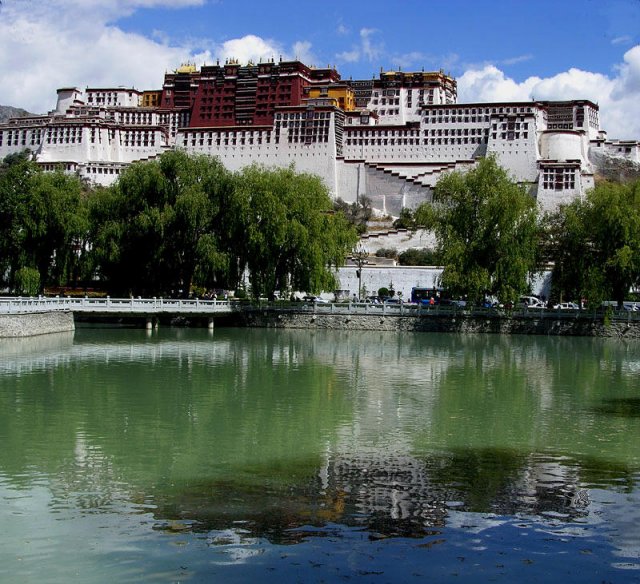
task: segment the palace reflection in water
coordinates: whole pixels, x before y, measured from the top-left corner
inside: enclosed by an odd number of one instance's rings
[[[637,483],[640,473],[639,344],[596,339],[220,329],[211,334],[203,330],[168,329],[149,336],[141,330],[80,329],[74,333],[0,342],[0,491],[2,516],[10,516],[15,493],[45,496],[47,513],[72,523],[90,515],[145,516],[145,521],[123,537],[138,540],[141,531],[206,534],[213,545],[219,532],[246,540],[265,538],[273,544],[307,541],[310,528],[337,525],[362,529],[374,539],[398,536],[415,538],[434,537],[465,524],[470,530],[514,521],[549,522],[576,530],[610,521],[606,531],[617,534],[612,545],[631,567],[640,539]],[[28,538],[18,527],[4,537]]]

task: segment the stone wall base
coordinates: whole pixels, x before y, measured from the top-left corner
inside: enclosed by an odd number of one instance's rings
[[[617,321],[606,324],[603,318],[523,318],[504,316],[493,316],[489,317],[466,315],[437,315],[417,316],[362,315],[307,313],[292,313],[264,310],[245,313],[242,325],[252,327],[297,328],[314,329],[397,331],[420,332],[479,333],[609,337],[618,338],[640,338],[640,321],[621,322]]]
[[[61,332],[74,331],[75,329],[73,313],[64,311],[54,311],[49,312],[22,314],[0,314],[0,338],[13,338],[34,336],[38,335]]]

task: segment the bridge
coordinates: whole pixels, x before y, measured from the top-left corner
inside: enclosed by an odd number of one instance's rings
[[[602,318],[602,313],[584,310],[543,309],[522,307],[506,311],[494,308],[416,305],[407,303],[377,304],[350,301],[338,303],[318,302],[261,302],[255,303],[233,300],[176,299],[168,298],[129,298],[41,297],[0,297],[0,314],[24,314],[55,311],[69,311],[77,315],[120,318],[127,317],[147,318],[147,327],[155,325],[159,317],[175,317],[208,318],[210,328],[215,316],[228,316],[238,312],[265,311],[283,313],[305,313],[342,315],[383,316],[412,316],[419,317],[464,315],[478,317],[498,317],[506,315],[529,319],[563,319],[580,320]],[[610,314],[611,321],[640,321],[640,311],[614,310]]]
[[[150,298],[116,298],[62,297],[19,297],[0,297],[0,314],[26,314],[43,312],[62,311],[72,312],[76,315],[90,315],[98,317],[114,317],[118,318],[129,317],[146,318],[148,328],[157,324],[157,319],[161,316],[177,316],[209,318],[209,326],[213,327],[213,317],[229,315],[237,311],[238,303],[222,300],[178,299]]]

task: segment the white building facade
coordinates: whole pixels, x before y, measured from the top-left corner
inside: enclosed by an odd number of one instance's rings
[[[587,100],[456,104],[456,81],[441,73],[382,73],[379,81],[355,81],[339,85],[355,95],[356,107],[343,109],[332,99],[315,97],[267,106],[260,124],[250,123],[257,92],[243,68],[234,64],[233,79],[220,73],[219,79],[245,83],[233,98],[237,108],[245,108],[239,123],[219,124],[193,125],[193,104],[198,103],[203,111],[220,106],[206,95],[184,93],[186,106],[161,107],[166,94],[151,103],[144,93],[131,88],[60,88],[56,106],[48,115],[13,119],[0,127],[0,158],[28,149],[46,171],[59,167],[101,185],[111,185],[130,163],[152,159],[171,147],[215,156],[233,172],[253,163],[279,167],[295,166],[296,170],[320,175],[334,197],[350,202],[369,196],[374,207],[396,216],[403,207],[413,208],[431,199],[433,187],[445,172],[472,169],[480,158],[493,154],[514,180],[526,185],[544,211],[583,196],[594,184],[594,177],[603,158],[618,159],[640,165],[640,142],[608,140],[599,125],[599,107]],[[198,72],[194,70],[190,87],[197,93]],[[249,91],[253,91],[253,105],[246,106]],[[327,81],[319,75],[316,87]],[[315,83],[310,72],[306,83]],[[321,95],[330,95],[322,85]],[[298,79],[293,72],[287,78]]]

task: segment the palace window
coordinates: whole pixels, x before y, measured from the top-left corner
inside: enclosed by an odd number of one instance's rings
[[[571,190],[575,189],[575,168],[570,168],[559,167],[555,168],[545,168],[543,174],[543,189],[562,190]]]

